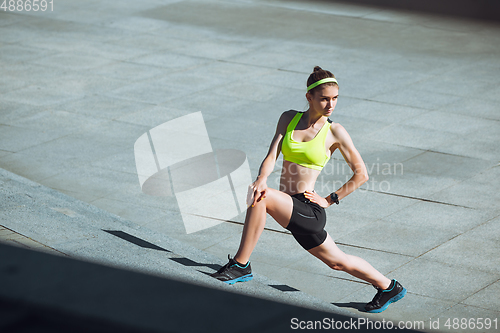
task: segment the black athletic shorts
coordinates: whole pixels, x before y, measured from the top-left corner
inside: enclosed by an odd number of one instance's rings
[[[326,213],[324,208],[319,205],[308,200],[303,193],[291,195],[293,202],[293,209],[290,221],[286,229],[289,230],[297,241],[304,249],[309,250],[323,243],[327,237],[327,233],[324,229],[326,222]]]

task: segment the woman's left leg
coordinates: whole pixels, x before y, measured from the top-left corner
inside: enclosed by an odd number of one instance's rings
[[[387,289],[391,283],[391,280],[386,277],[378,271],[366,261],[364,259],[351,255],[346,254],[338,248],[332,238],[328,235],[325,241],[320,245],[313,248],[308,251],[333,269],[346,272],[351,275],[370,283],[379,288],[383,289]]]

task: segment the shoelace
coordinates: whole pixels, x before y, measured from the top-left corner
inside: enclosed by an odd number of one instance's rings
[[[378,303],[380,298],[381,298],[381,296],[383,292],[383,290],[379,288],[374,286],[375,289],[377,289],[377,293],[374,297],[372,301],[369,303],[373,304]]]
[[[227,263],[218,270],[217,273],[221,273],[225,270],[232,265],[234,260],[230,258],[230,255],[228,255],[228,258],[229,262]]]

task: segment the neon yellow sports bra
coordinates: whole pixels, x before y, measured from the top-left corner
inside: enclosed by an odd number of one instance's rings
[[[281,148],[284,158],[284,160],[298,164],[302,166],[321,171],[330,158],[326,153],[325,148],[325,141],[331,121],[329,118],[317,134],[312,140],[305,142],[298,142],[294,140],[292,136],[295,128],[302,116],[304,112],[297,112],[297,113],[288,125],[286,133],[283,139]]]

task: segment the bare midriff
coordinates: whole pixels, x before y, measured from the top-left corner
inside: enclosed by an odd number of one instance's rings
[[[313,191],[315,183],[321,171],[305,167],[289,161],[283,160],[283,165],[280,180],[280,191],[291,195],[308,191]]]

